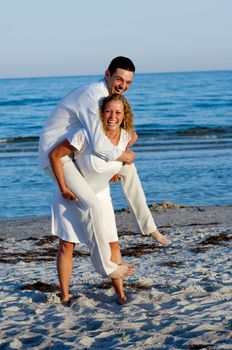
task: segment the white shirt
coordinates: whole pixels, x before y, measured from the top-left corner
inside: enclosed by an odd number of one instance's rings
[[[99,107],[105,97],[109,95],[107,85],[104,79],[103,80],[80,87],[74,90],[65,97],[58,105],[48,119],[43,128],[40,136],[39,147],[39,166],[43,169],[50,165],[48,155],[53,147],[68,137],[69,134],[81,129],[85,136],[94,154],[107,161],[114,160],[118,158],[123,152],[118,146],[113,145],[105,134],[99,117]]]
[[[93,154],[90,146],[83,137],[82,140],[82,147],[80,147],[80,138],[77,132],[72,135],[69,135],[68,140],[78,151],[74,152],[75,163],[85,179],[92,189],[96,193],[102,192],[108,194],[104,190],[109,189],[109,182],[112,177],[120,171],[122,163],[117,161],[111,161],[107,162]],[[123,129],[121,129],[120,139],[118,145],[121,149],[125,150],[128,143],[131,137],[129,133]]]

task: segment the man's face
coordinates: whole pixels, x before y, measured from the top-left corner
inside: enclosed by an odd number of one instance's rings
[[[115,72],[111,76],[109,71],[107,70],[105,73],[105,78],[107,82],[108,89],[110,94],[116,93],[117,94],[122,94],[129,88],[132,83],[134,75],[134,73],[120,68],[117,68]]]

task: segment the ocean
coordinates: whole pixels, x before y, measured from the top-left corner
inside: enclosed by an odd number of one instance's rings
[[[133,84],[126,96],[133,108],[136,128],[139,138],[133,149],[137,153],[136,164],[147,199],[148,204],[160,202],[166,200],[185,205],[232,205],[232,71],[219,71],[217,72],[199,72],[136,74]],[[63,77],[4,79],[0,80],[0,194],[0,220],[50,215],[50,204],[54,185],[47,175],[38,170],[37,157],[39,134],[45,121],[60,99],[77,86],[93,81],[99,80],[102,76],[79,76],[75,77]],[[112,185],[112,196],[115,209],[120,209],[127,206],[120,184]]]

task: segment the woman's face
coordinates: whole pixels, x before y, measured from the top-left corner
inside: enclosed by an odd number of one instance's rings
[[[103,122],[105,126],[107,131],[116,131],[119,129],[122,122],[124,118],[124,107],[122,102],[120,101],[111,101],[107,103],[103,112]]]

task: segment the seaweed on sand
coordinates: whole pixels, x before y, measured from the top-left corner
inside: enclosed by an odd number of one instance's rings
[[[55,284],[51,284],[40,281],[36,281],[38,282],[30,283],[26,284],[20,287],[21,290],[28,290],[39,291],[45,293],[49,293],[59,291],[59,286]]]
[[[222,245],[226,245],[231,239],[232,241],[232,235],[224,233],[223,233],[213,236],[207,238],[201,242],[199,244],[197,247],[191,249],[192,252],[197,253],[202,253],[206,251],[211,247],[209,246]]]

